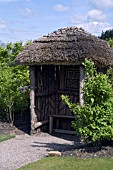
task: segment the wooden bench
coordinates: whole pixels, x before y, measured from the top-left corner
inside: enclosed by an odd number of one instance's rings
[[[75,131],[69,130],[58,129],[59,121],[61,119],[69,119],[74,120],[75,118],[75,116],[61,115],[50,115],[49,118],[49,133],[52,134],[53,132],[60,133],[71,134],[75,134]],[[57,128],[53,129],[53,120],[56,119],[57,121]]]

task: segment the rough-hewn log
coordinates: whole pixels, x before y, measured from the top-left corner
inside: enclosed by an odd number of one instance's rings
[[[35,94],[35,96],[42,97],[46,96],[44,97],[49,96],[53,94],[57,93],[56,89],[55,91],[49,92],[43,92],[39,93],[39,92]]]
[[[75,135],[77,133],[74,131],[69,130],[57,129],[53,129],[53,132],[57,133],[70,134]]]
[[[82,66],[80,66],[80,82],[79,95],[79,101],[80,105],[83,105],[83,91],[82,93],[83,87],[83,80],[85,76],[85,74],[84,67]]]
[[[35,126],[35,129],[40,127],[41,126],[42,126],[48,123],[49,121],[50,120],[46,120],[39,122],[35,123],[34,128]]]
[[[31,66],[33,67],[30,67],[30,104],[31,118],[31,134],[33,134],[35,130],[35,125],[37,121],[37,117],[35,111],[35,67]]]

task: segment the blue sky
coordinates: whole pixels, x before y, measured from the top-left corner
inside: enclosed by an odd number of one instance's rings
[[[97,35],[97,36],[101,34],[101,32],[109,29],[113,29],[113,0],[0,0],[0,40],[5,43],[10,42],[14,42],[21,41],[25,42],[29,40],[34,40],[56,30],[60,28],[66,27],[73,26],[81,27],[92,34]]]

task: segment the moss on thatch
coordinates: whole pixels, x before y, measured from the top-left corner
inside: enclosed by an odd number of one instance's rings
[[[70,27],[68,28],[64,28],[49,34],[39,39],[34,41],[34,42],[27,46],[25,48],[17,57],[15,61],[15,63],[20,64],[30,65],[43,64],[72,64],[81,63],[85,58],[89,58],[91,59],[97,64],[105,66],[113,66],[113,49],[110,48],[107,42],[96,37],[84,31],[83,29],[74,27]]]

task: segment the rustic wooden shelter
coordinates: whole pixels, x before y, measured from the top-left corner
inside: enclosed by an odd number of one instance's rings
[[[106,41],[104,41],[86,32],[81,28],[71,27],[67,27],[69,28],[64,28],[49,34],[35,41],[29,45],[25,47],[25,49],[16,57],[15,63],[18,64],[28,65],[30,69],[30,98],[31,120],[31,134],[39,127],[49,122],[50,125],[49,128],[50,133],[52,133],[53,128],[55,132],[60,132],[64,133],[68,131],[70,133],[72,132],[71,126],[68,124],[76,117],[69,110],[61,101],[61,94],[68,94],[73,102],[78,102],[82,105],[83,102],[82,97],[82,91],[81,91],[83,84],[82,82],[84,78],[85,74],[82,63],[86,57],[92,59],[99,68],[113,66],[113,50],[109,46]]]

